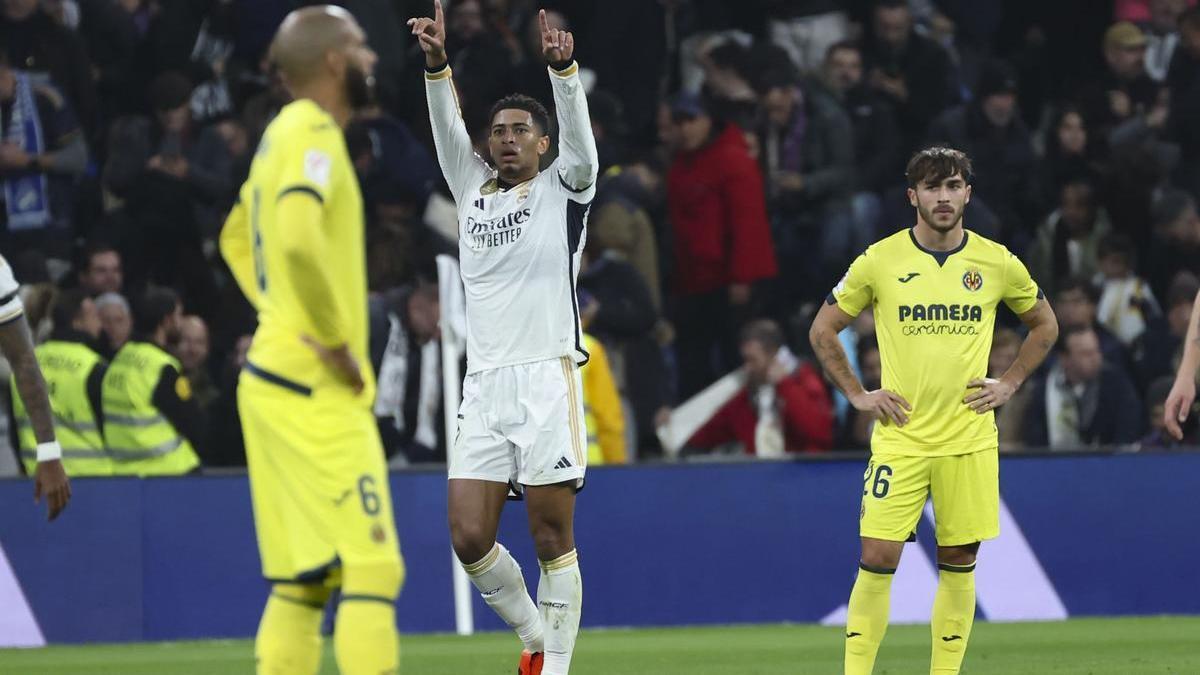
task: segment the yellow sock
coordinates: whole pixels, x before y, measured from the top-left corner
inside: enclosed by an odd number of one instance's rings
[[[258,675],[316,675],[320,665],[322,646],[320,627],[324,607],[331,592],[322,586],[277,583],[273,587],[261,620],[256,639],[255,650]]]
[[[860,563],[860,569],[850,597],[846,629],[845,662],[845,675],[871,675],[878,650],[887,628],[890,609],[890,588],[894,577],[895,569],[872,568]]]
[[[931,624],[933,645],[930,672],[934,675],[953,675],[959,673],[974,620],[976,603],[974,563],[963,566],[939,564],[939,583],[933,607]]]
[[[403,564],[398,562],[344,567],[343,592],[335,623],[334,640],[337,664],[342,675],[396,675],[399,671],[399,641],[395,623],[395,601],[404,576]]]

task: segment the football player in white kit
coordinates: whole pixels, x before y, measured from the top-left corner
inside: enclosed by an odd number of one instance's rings
[[[449,519],[453,546],[461,563],[487,603],[516,631],[525,646],[518,672],[524,674],[567,675],[580,621],[582,588],[573,532],[575,493],[582,487],[586,466],[586,438],[579,368],[585,362],[575,285],[599,163],[585,97],[573,57],[573,34],[549,27],[544,10],[540,15],[543,55],[548,63],[560,136],[558,159],[539,172],[541,156],[550,149],[549,118],[541,103],[517,94],[500,99],[491,109],[488,146],[494,168],[476,154],[459,110],[444,45],[445,31],[441,4],[435,0],[435,18],[415,18],[408,22],[426,55],[426,91],[438,159],[457,205],[461,273],[465,288],[467,323],[467,367],[457,436],[449,454]],[[510,488],[523,493],[541,570],[536,607],[526,589],[518,563],[496,539],[499,518]]]
[[[35,503],[45,497],[48,509],[48,520],[54,520],[66,508],[71,496],[70,482],[61,462],[62,450],[56,439],[53,414],[41,368],[37,360],[31,332],[24,316],[24,307],[19,294],[19,287],[12,270],[4,258],[0,256],[0,352],[9,362],[18,393],[27,410],[36,440],[37,465],[34,476],[34,491]]]

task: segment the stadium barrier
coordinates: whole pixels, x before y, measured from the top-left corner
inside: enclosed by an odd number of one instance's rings
[[[584,625],[593,627],[759,622],[839,622],[856,569],[858,518],[864,460],[850,459],[656,465],[594,468],[580,497],[577,530],[585,590]],[[77,480],[71,507],[57,523],[45,523],[44,508],[34,508],[28,481],[0,480],[0,643],[10,645],[252,636],[269,588],[260,578],[247,481],[243,474],[176,478]],[[1004,457],[1001,464],[1004,508],[1001,538],[984,546],[978,571],[979,611],[988,620],[1052,619],[1080,615],[1200,614],[1200,508],[1200,453]],[[446,489],[443,469],[397,472],[390,480],[409,575],[398,606],[398,623],[405,632],[452,631],[456,628],[445,511]],[[930,516],[921,522],[918,543],[908,545],[894,589],[893,616],[898,621],[926,621],[936,578]],[[521,562],[533,589],[537,572],[520,503],[508,506],[500,535]],[[476,598],[475,623],[480,630],[502,629],[500,621]]]

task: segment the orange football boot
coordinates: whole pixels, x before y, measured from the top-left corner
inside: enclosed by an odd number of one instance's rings
[[[518,675],[541,675],[543,664],[543,652],[532,653],[527,650],[523,650],[518,670]]]

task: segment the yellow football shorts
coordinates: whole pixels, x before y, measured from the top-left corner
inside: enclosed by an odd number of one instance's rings
[[[864,478],[860,525],[860,536],[892,541],[906,541],[914,536],[927,498],[932,497],[937,543],[941,546],[958,546],[994,538],[999,534],[998,450],[993,449],[960,455],[928,457],[875,453],[869,462]]]
[[[269,580],[315,583],[338,578],[341,566],[400,561],[383,448],[372,412],[339,392],[308,391],[307,396],[243,371],[239,380],[238,404],[244,436],[257,535],[264,576]]]

